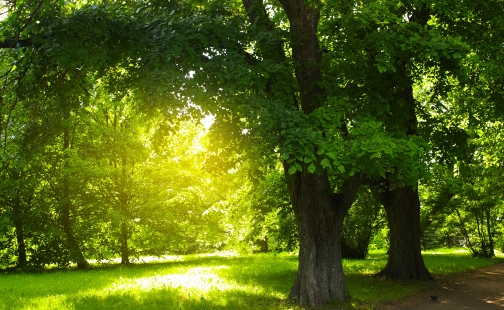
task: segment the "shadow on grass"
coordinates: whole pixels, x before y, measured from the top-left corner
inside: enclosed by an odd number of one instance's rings
[[[70,270],[54,270],[29,274],[17,273],[0,275],[0,309],[242,309],[262,309],[297,308],[284,302],[296,277],[297,267],[297,256],[261,254],[250,256],[230,257],[208,256],[187,256],[174,261],[141,263],[124,266],[117,264],[95,267],[88,271]],[[424,283],[403,281],[390,281],[371,276],[386,265],[386,256],[379,253],[366,260],[344,260],[343,264],[352,301],[359,306],[339,307],[347,309],[365,309],[369,305],[385,300],[394,300],[413,293],[422,287]],[[424,254],[428,268],[436,274],[466,269],[471,266],[480,267],[496,262],[483,259],[474,259],[463,255],[450,257],[433,254]]]
[[[500,257],[488,258],[473,258],[468,252],[459,252],[451,253],[448,255],[442,252],[422,253],[425,264],[430,272],[435,275],[444,275],[454,273],[485,267],[500,262],[504,262],[504,259]]]
[[[73,309],[270,309],[280,305],[282,301],[278,298],[240,291],[233,291],[215,292],[208,294],[202,295],[179,289],[169,288],[165,288],[160,290],[153,290],[141,293],[141,295],[118,292],[118,293],[105,296],[81,296],[69,297],[65,303]]]

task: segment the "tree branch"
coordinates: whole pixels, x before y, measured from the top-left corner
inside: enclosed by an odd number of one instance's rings
[[[31,47],[33,44],[31,40],[32,39],[8,39],[0,43],[0,48],[14,48],[27,47]]]
[[[344,185],[343,191],[340,193],[334,194],[334,198],[336,202],[334,205],[338,207],[337,211],[346,215],[346,214],[352,205],[355,200],[355,197],[363,181],[364,177],[364,173],[357,173],[349,179]]]

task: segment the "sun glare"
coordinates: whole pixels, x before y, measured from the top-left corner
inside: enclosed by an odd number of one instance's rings
[[[219,294],[230,291],[262,295],[267,294],[276,296],[278,298],[285,298],[281,292],[266,292],[262,286],[256,285],[251,283],[247,284],[240,284],[235,281],[227,279],[218,274],[230,268],[229,266],[221,265],[223,266],[201,267],[196,267],[189,269],[184,273],[161,274],[148,277],[130,278],[121,278],[102,290],[108,294],[115,294],[123,292],[135,292],[140,294],[155,290],[176,290],[181,297],[189,299],[209,298],[213,294]]]
[[[135,278],[132,282],[126,281],[118,284],[114,283],[114,289],[122,290],[131,288],[145,291],[153,289],[160,289],[169,287],[175,289],[180,288],[184,290],[189,290],[201,293],[205,293],[213,288],[217,287],[222,290],[229,286],[214,272],[221,269],[230,268],[227,266],[216,266],[214,267],[199,267],[193,268],[182,274],[175,274],[163,275],[141,278]]]
[[[210,126],[214,123],[215,119],[215,116],[211,114],[207,114],[204,118],[199,121],[204,125],[206,131],[207,130],[208,130]]]

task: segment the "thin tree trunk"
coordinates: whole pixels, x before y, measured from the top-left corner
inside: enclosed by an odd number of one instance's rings
[[[71,225],[70,212],[71,207],[70,190],[70,183],[69,176],[66,170],[63,177],[63,189],[62,206],[60,212],[61,221],[64,233],[67,239],[70,254],[73,261],[75,261],[79,269],[85,269],[89,267],[89,265],[84,256],[73,233]],[[63,151],[66,151],[70,146],[70,135],[68,129],[65,129],[64,134],[64,140]],[[67,159],[65,155],[65,170],[69,168],[68,157]]]
[[[23,206],[21,200],[21,190],[22,182],[21,177],[19,171],[13,170],[12,171],[11,177],[16,188],[15,195],[11,201],[12,203],[12,221],[14,225],[15,229],[16,236],[18,257],[17,264],[17,268],[23,268],[27,265],[27,261],[26,248],[24,234],[24,217]]]
[[[129,216],[129,212],[128,208],[129,200],[128,194],[126,193],[127,187],[127,174],[126,167],[127,161],[125,157],[122,157],[121,162],[121,178],[119,182],[121,188],[120,189],[119,200],[121,215],[123,219],[121,223],[121,264],[130,264],[129,257],[128,240],[129,236],[127,223]]]
[[[70,209],[69,205],[65,203],[61,210],[61,220],[64,232],[67,239],[69,249],[72,260],[76,262],[79,269],[85,269],[89,267],[88,263],[84,257],[82,252],[74,236],[71,228],[70,213]]]
[[[22,268],[26,267],[27,263],[27,258],[25,241],[24,234],[24,228],[22,223],[17,223],[15,224],[16,232],[16,237],[18,248],[17,246],[18,257],[17,266],[18,268]]]
[[[129,259],[128,242],[128,230],[127,223],[122,221],[121,226],[121,264],[128,264],[130,263]]]
[[[420,203],[417,189],[410,186],[389,190],[379,194],[388,218],[390,233],[390,245],[388,255],[388,262],[384,269],[376,275],[396,279],[404,279],[431,280],[432,278],[424,263],[421,253],[420,240]]]
[[[485,211],[486,221],[487,231],[489,243],[489,249],[488,253],[487,258],[491,258],[495,256],[494,247],[493,236],[491,227],[490,206],[485,206]]]
[[[459,208],[455,208],[455,211],[459,220],[461,230],[467,246],[468,246],[473,256],[476,256],[476,250],[471,243],[469,235],[465,227],[465,224],[462,218],[458,209]]]
[[[13,213],[13,220],[16,232],[17,248],[18,256],[17,267],[22,268],[26,267],[27,263],[27,259],[26,248],[24,233],[24,224],[22,206],[19,197],[14,198]]]

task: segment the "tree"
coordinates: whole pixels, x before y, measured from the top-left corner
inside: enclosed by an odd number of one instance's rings
[[[247,177],[243,171],[250,170],[248,163],[241,163],[236,177],[234,195],[227,199],[229,206],[227,208],[229,228],[232,246],[243,249],[248,252],[293,252],[298,250],[297,223],[289,200],[283,171],[266,169],[253,178],[248,176],[251,180],[240,185],[240,181]]]
[[[438,166],[433,167],[438,171],[437,176],[430,184],[428,195],[433,196],[425,202],[430,205],[430,212],[426,216],[426,229],[433,223],[437,223],[437,230],[447,226],[451,234],[455,234],[460,244],[466,246],[474,257],[494,257],[495,240],[498,240],[502,233],[500,225],[502,210],[499,175],[502,168],[498,158],[500,153],[501,123],[487,122],[485,133],[480,129],[476,129],[469,126],[461,126],[472,138],[468,139],[466,149],[470,151],[452,165]]]
[[[350,209],[348,214],[344,221],[342,236],[342,254],[343,258],[352,258],[365,259],[367,255],[370,242],[374,234],[384,226],[385,217],[380,204],[369,189],[361,186],[356,200]]]
[[[53,8],[38,6],[31,10],[23,8],[24,15],[10,14],[5,23],[15,25],[5,32],[1,48],[30,47],[56,68],[67,68],[67,76],[92,73],[94,78],[109,78],[111,88],[127,87],[143,105],[153,109],[166,105],[182,107],[190,102],[216,114],[216,127],[227,128],[226,133],[234,143],[220,151],[222,157],[234,152],[257,163],[272,166],[279,159],[283,164],[290,199],[299,228],[300,247],[298,276],[288,297],[302,305],[319,305],[348,298],[341,262],[341,231],[344,219],[363,180],[374,185],[388,214],[391,228],[391,247],[389,263],[382,274],[398,278],[430,279],[420,254],[420,209],[417,185],[429,159],[426,140],[419,138],[417,114],[423,105],[415,100],[414,87],[426,75],[433,74],[437,91],[448,85],[446,77],[461,68],[459,60],[469,54],[471,46],[447,34],[443,22],[436,23],[438,15],[452,22],[460,19],[450,15],[444,4],[419,1],[395,2],[330,3],[320,1],[288,0],[271,3],[260,0],[244,0],[240,3],[231,1],[195,1],[158,3],[130,2],[128,6],[105,4],[101,6],[84,6],[67,11],[59,9],[56,19],[48,17]],[[45,81],[54,83],[62,70],[53,70],[57,73]],[[39,16],[41,24],[37,31],[33,27]],[[444,92],[437,92],[434,99],[443,98]],[[455,10],[461,13],[464,3]]]

